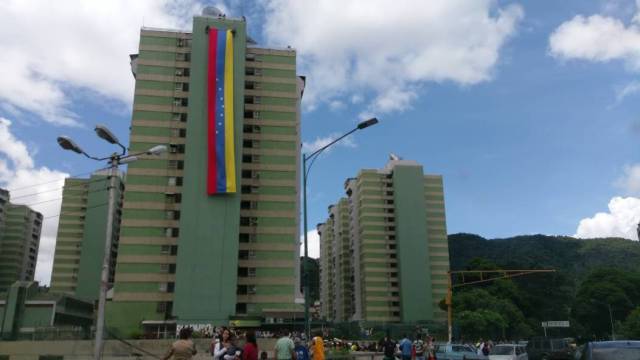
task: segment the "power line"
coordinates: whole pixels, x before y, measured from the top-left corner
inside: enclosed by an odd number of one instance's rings
[[[62,216],[72,212],[73,211],[69,211],[65,212],[61,212],[56,215],[47,216],[42,219],[45,220],[53,218]],[[85,208],[85,211],[91,209],[100,207],[108,205],[108,203],[103,203],[101,204],[100,204],[88,207]],[[73,212],[75,212],[74,210]]]
[[[73,178],[92,174],[92,173],[103,170],[109,169],[109,167],[104,167],[106,168],[102,168],[88,172],[70,175],[59,179],[37,184],[33,184],[31,185],[18,188],[6,189],[10,192],[12,192],[20,190],[39,186],[57,182],[62,181],[63,181],[67,178]]]
[[[65,185],[52,189],[36,192],[34,193],[17,196],[16,197],[10,196],[10,201],[14,201],[14,200],[22,198],[35,196],[46,193],[62,190],[68,190],[79,189],[83,188],[92,183],[104,181],[108,181],[108,177],[103,178],[95,179],[94,180],[86,179],[87,181],[81,183],[76,185]]]
[[[63,197],[61,197],[53,199],[45,200],[37,202],[25,204],[19,204],[17,205],[31,206],[55,201],[62,200],[64,199],[64,195]],[[98,190],[88,191],[87,194],[89,194],[104,191],[108,190],[108,186],[103,187],[105,188],[96,189]]]

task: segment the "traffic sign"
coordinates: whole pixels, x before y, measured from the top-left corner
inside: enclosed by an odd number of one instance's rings
[[[568,321],[545,321],[547,322],[542,322],[542,327],[546,327],[545,328],[549,327],[562,328],[566,328],[570,327],[570,322]]]

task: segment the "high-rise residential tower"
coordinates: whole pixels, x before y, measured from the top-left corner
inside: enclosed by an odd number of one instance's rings
[[[446,312],[439,309],[438,304],[446,295],[449,260],[444,203],[443,183],[441,175],[424,175],[421,164],[393,157],[382,170],[361,170],[357,177],[349,179],[344,183],[347,196],[329,209],[329,220],[318,226],[321,248],[321,302],[322,316],[328,320],[413,323],[424,321],[446,321]],[[350,261],[350,267],[343,267],[344,260]]]
[[[213,15],[194,17],[193,30],[188,32],[142,28],[138,54],[131,57],[136,82],[129,151],[141,151],[158,144],[166,144],[170,151],[162,158],[142,158],[128,167],[113,297],[107,307],[107,325],[125,334],[142,331],[152,333],[186,325],[198,326],[282,322],[300,313],[300,307],[295,301],[298,292],[299,244],[298,208],[300,108],[304,79],[296,76],[296,54],[294,50],[259,47],[247,37],[245,20]],[[211,187],[212,156],[224,151],[225,157],[216,159],[225,166],[224,189]],[[225,143],[224,150],[214,144]]]
[[[10,204],[8,193],[3,191],[0,195],[0,243],[0,292],[5,292],[15,281],[33,281],[36,267],[43,218],[41,214],[24,205]]]
[[[7,190],[0,188],[0,237],[2,235],[6,219],[7,208],[9,204],[9,194],[8,190]]]
[[[64,184],[51,283],[51,291],[70,294],[89,301],[96,301],[99,296],[100,280],[104,251],[108,211],[108,187],[110,183],[109,171],[101,171],[93,174],[88,178],[66,178]],[[117,254],[118,240],[122,202],[122,195],[124,188],[123,177],[120,173],[116,179],[116,197],[114,206],[111,256],[110,281],[112,284]]]

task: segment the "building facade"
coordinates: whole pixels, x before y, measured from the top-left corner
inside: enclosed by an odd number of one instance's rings
[[[59,339],[65,336],[69,338],[85,338],[90,334],[90,330],[93,320],[93,302],[86,301],[64,294],[54,293],[47,291],[48,289],[39,286],[37,282],[21,281],[12,284],[5,294],[0,294],[0,340],[32,340]]]
[[[446,295],[449,261],[442,176],[438,175],[425,175],[421,166],[413,161],[401,160],[394,156],[382,170],[361,170],[357,177],[345,181],[346,197],[330,208],[328,221],[318,226],[321,248],[321,270],[321,311],[324,318],[334,321],[359,321],[413,323],[423,321],[446,321],[446,312],[439,309],[438,304]]]
[[[3,232],[3,231],[5,224],[6,218],[7,208],[9,204],[9,194],[8,190],[7,190],[0,188],[0,237]]]
[[[142,28],[138,54],[131,58],[136,81],[129,151],[143,151],[157,144],[167,144],[169,153],[160,158],[143,157],[128,168],[113,297],[107,307],[107,324],[126,335],[137,332],[152,332],[172,326],[228,325],[234,323],[280,322],[299,312],[300,308],[294,301],[298,292],[299,243],[298,208],[300,110],[303,82],[296,74],[296,54],[294,50],[262,48],[247,39],[245,20],[207,16],[195,16],[192,33]],[[208,32],[210,28],[233,30],[233,111],[236,193],[207,195],[207,82]]]
[[[90,178],[66,178],[63,191],[51,283],[52,292],[69,294],[88,301],[94,301],[98,299],[107,224],[110,179],[108,170],[92,174]],[[122,194],[124,190],[123,174],[118,174],[115,181],[116,197],[113,214],[113,227],[111,245],[110,283],[113,283],[117,253],[122,202]]]
[[[6,292],[12,284],[17,281],[33,281],[35,273],[43,218],[41,214],[24,205],[20,205],[12,204],[7,201],[9,197],[7,194],[3,208],[2,215],[4,222],[0,232],[0,292]]]

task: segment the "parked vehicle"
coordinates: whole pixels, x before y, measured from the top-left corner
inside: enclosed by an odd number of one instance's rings
[[[528,355],[531,360],[568,360],[573,359],[573,355],[575,350],[573,346],[574,342],[573,338],[563,338],[555,339],[543,337],[535,337],[529,341],[526,348]]]
[[[470,345],[460,344],[435,344],[436,356],[438,360],[483,360],[488,358],[483,355],[478,355],[477,351],[474,347]]]
[[[489,355],[489,360],[528,360],[528,355],[525,347],[521,345],[515,344],[500,344],[495,346],[494,346]]]
[[[599,342],[590,342],[585,344],[581,352],[580,360],[635,360],[640,359],[640,341],[603,341]]]

